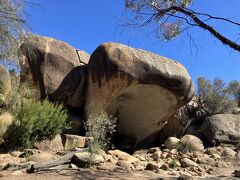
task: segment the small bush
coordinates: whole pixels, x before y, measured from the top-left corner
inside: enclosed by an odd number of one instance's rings
[[[93,137],[94,140],[91,142],[89,142],[89,151],[92,153],[99,153],[101,149],[107,148],[107,147],[111,146],[111,138],[113,134],[115,131],[117,120],[116,118],[112,118],[111,116],[108,116],[106,112],[102,112],[97,116],[91,116],[87,121],[86,125],[86,129],[87,131],[86,136]]]
[[[217,78],[214,79],[213,82],[209,81],[202,77],[201,77],[197,79],[198,83],[198,88],[197,95],[201,98],[206,111],[211,115],[228,112],[231,109],[237,106],[237,100],[235,96],[234,97],[233,86],[231,82],[227,87],[225,84],[221,79]]]
[[[9,141],[12,145],[19,147],[25,148],[29,148],[33,147],[34,143],[45,139],[49,139],[53,138],[68,126],[67,119],[68,121],[68,116],[67,112],[62,105],[57,105],[52,103],[47,100],[45,100],[42,102],[31,100],[26,100],[17,110],[15,113],[15,119],[13,124],[10,128]]]
[[[207,80],[203,77],[199,77],[197,80],[197,91],[194,98],[191,101],[191,102],[179,110],[176,116],[182,120],[184,127],[182,134],[183,136],[191,125],[196,125],[194,126],[200,127],[203,121],[210,116],[217,114],[221,114],[228,113],[239,104],[240,106],[240,83],[235,80],[231,81],[227,86],[220,78],[216,78],[212,81]]]

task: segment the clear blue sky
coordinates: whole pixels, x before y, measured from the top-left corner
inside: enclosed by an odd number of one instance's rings
[[[207,32],[196,28],[191,31],[196,43],[198,46],[198,50],[192,46],[192,53],[189,41],[186,37],[181,37],[169,42],[159,41],[154,35],[154,30],[150,28],[141,30],[128,28],[124,29],[121,25],[121,21],[129,17],[125,17],[124,0],[70,0],[66,1],[62,0],[32,0],[32,2],[39,2],[40,6],[29,7],[28,11],[31,16],[28,19],[33,33],[52,37],[64,41],[77,48],[85,51],[91,54],[101,43],[109,41],[118,42],[129,45],[133,47],[140,48],[154,52],[161,55],[178,61],[185,65],[193,79],[195,81],[198,76],[203,76],[209,79],[212,79],[217,76],[228,82],[233,79],[240,80],[240,53],[232,50],[224,46],[215,39]],[[216,16],[229,17],[236,21],[240,22],[240,0],[233,0],[229,1],[223,0],[197,0],[192,8],[198,11],[209,13]],[[223,34],[235,40],[240,36],[240,27],[236,27],[231,25],[226,25],[217,21],[210,23]]]

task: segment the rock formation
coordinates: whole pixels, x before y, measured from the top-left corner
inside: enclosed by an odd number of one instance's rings
[[[143,141],[146,146],[146,141],[150,141],[155,134],[162,130],[167,123],[168,118],[176,112],[182,106],[189,102],[193,95],[194,89],[192,81],[187,71],[180,63],[166,58],[140,49],[136,49],[123,45],[115,43],[104,43],[97,48],[91,56],[88,66],[88,81],[87,85],[85,109],[86,119],[99,113],[104,110],[109,114],[116,116],[118,119],[118,126],[117,130],[120,136],[120,143],[122,148],[137,148]]]
[[[227,143],[234,144],[239,143],[240,139],[240,130],[239,132],[240,126],[240,115],[228,114],[218,114],[210,117],[202,123],[201,130],[204,135],[209,141],[212,145],[215,145],[219,143]]]
[[[37,86],[40,91],[40,98],[43,99],[47,97],[47,96],[54,101],[64,102],[67,105],[79,108],[79,107],[83,106],[82,98],[83,88],[85,80],[85,70],[84,66],[88,63],[89,55],[83,51],[77,50],[69,45],[67,43],[50,38],[41,36],[37,36],[29,36],[20,46],[19,54],[21,69],[21,73],[22,79],[27,79],[35,85]]]

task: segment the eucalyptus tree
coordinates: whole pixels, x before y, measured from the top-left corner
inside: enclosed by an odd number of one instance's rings
[[[226,18],[221,17],[217,17],[206,13],[197,12],[191,9],[191,5],[193,4],[193,0],[125,0],[125,7],[129,10],[134,13],[134,20],[137,20],[131,25],[139,27],[149,25],[153,23],[157,26],[157,34],[162,38],[167,41],[172,39],[176,37],[182,33],[186,31],[189,37],[192,38],[188,31],[191,28],[196,27],[201,28],[207,31],[214,37],[224,44],[237,51],[240,51],[240,45],[234,41],[220,33],[220,32],[210,25],[209,26],[208,21],[213,20],[223,21],[227,25],[228,23],[236,26],[240,27],[240,23],[231,20]]]
[[[24,19],[24,15],[23,8],[24,10],[25,1],[23,0],[0,0],[0,60],[6,60],[11,61],[16,60],[19,40],[24,31],[24,30],[27,26],[26,27],[26,22]]]

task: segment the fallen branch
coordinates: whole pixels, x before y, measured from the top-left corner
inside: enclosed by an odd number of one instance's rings
[[[70,163],[71,163],[72,159],[72,158],[76,153],[86,151],[86,149],[82,149],[74,152],[71,152],[55,160],[50,161],[38,164],[32,165],[27,169],[27,173],[34,173],[36,172],[49,170],[50,168],[65,164]]]

